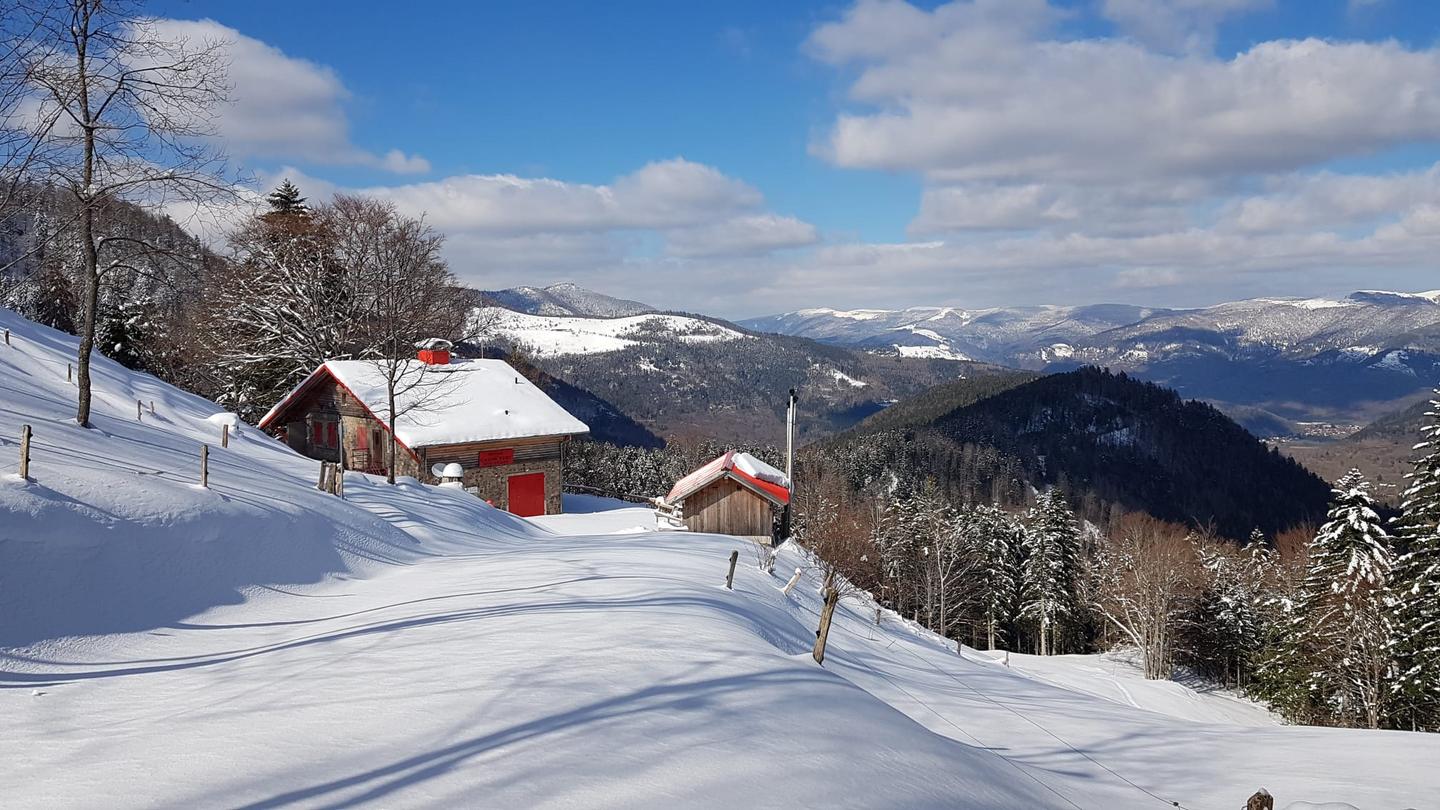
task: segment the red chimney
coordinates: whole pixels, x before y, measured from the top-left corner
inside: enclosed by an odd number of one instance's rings
[[[418,351],[418,359],[423,362],[432,365],[445,365],[450,363],[450,352],[447,350],[439,350],[423,349]]]
[[[452,344],[448,341],[436,338],[421,341],[415,345],[418,349],[417,356],[420,361],[430,365],[446,365],[450,363],[451,356],[450,351]]]

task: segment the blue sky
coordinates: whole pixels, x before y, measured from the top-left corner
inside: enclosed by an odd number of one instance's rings
[[[451,234],[448,254],[455,271],[477,287],[572,281],[666,306],[737,316],[805,306],[988,305],[1120,301],[1186,306],[1257,294],[1331,295],[1366,286],[1435,289],[1428,240],[1440,239],[1440,183],[1430,176],[1440,137],[1440,4],[1411,0],[1076,0],[963,0],[953,3],[416,3],[397,16],[394,3],[152,3],[149,11],[172,20],[210,20],[199,31],[240,42],[233,60],[237,105],[223,122],[233,159],[266,182],[292,175],[316,198],[338,188],[389,196]],[[296,132],[256,134],[268,122],[297,119]]]

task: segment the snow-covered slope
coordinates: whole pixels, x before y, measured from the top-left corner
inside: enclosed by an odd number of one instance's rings
[[[676,315],[649,314],[614,318],[540,316],[498,308],[479,308],[473,317],[508,341],[526,346],[538,356],[580,355],[610,352],[651,343],[671,340],[687,343],[707,343],[750,339],[742,333],[702,319]]]
[[[713,535],[642,532],[654,515],[638,508],[522,521],[459,492],[407,482],[395,487],[352,473],[344,501],[309,488],[314,465],[251,430],[212,456],[211,489],[196,488],[187,465],[214,430],[213,405],[101,361],[95,430],[67,427],[70,396],[63,365],[74,340],[0,314],[15,333],[0,353],[0,436],[13,437],[22,422],[36,426],[35,481],[0,480],[0,654],[0,779],[4,806],[29,807],[675,807],[984,807],[1235,807],[1262,784],[1286,805],[1299,800],[1381,808],[1424,807],[1439,787],[1440,736],[1237,724],[1213,713],[1198,723],[1165,713],[1176,702],[1101,695],[1106,673],[1038,671],[943,642],[888,614],[879,626],[866,599],[842,602],[823,669],[808,658],[819,606],[814,570],[786,597],[782,574],[809,563],[798,549],[783,550],[774,577],[755,568],[747,543]],[[721,585],[730,550],[742,550],[733,591]],[[134,421],[136,398],[156,401],[156,417]]]

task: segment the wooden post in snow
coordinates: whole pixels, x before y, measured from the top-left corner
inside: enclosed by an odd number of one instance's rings
[[[813,657],[817,664],[823,665],[828,634],[835,608],[839,600],[839,590],[831,585],[826,585],[824,599],[820,617],[820,621],[813,653]]]
[[[67,383],[72,382],[73,380],[73,367],[71,363],[67,363]]]
[[[24,424],[21,430],[19,465],[19,474],[22,479],[28,481],[29,477],[30,446],[31,438],[31,426],[28,424]]]
[[[796,568],[793,576],[787,583],[782,590],[782,593],[787,596],[800,579],[802,574],[802,568]]]
[[[221,438],[222,448],[228,448],[230,429],[228,423],[222,425],[222,436]]]
[[[729,565],[725,587],[729,589],[733,590],[733,578],[739,554],[739,550],[732,550],[729,560]]]
[[[149,404],[149,412],[152,417],[155,415],[155,408],[154,401],[150,399]]]
[[[137,399],[136,404],[136,415],[137,421],[142,421],[143,402]]]
[[[4,341],[7,346],[11,345],[10,340],[10,330],[5,328],[4,333]]]
[[[1246,810],[1273,810],[1274,806],[1274,800],[1270,793],[1265,789],[1261,788],[1247,800]]]
[[[322,461],[319,469],[319,473],[316,486],[317,490],[324,491],[325,489],[327,466],[326,462]]]
[[[202,444],[200,456],[200,486],[203,488],[208,488],[208,461],[209,451],[208,444]]]

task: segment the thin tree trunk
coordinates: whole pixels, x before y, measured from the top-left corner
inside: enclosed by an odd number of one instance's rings
[[[91,7],[87,2],[82,12],[84,20],[73,32],[76,48],[79,104],[85,119],[83,123],[83,187],[79,191],[83,208],[81,220],[81,235],[84,251],[85,290],[84,295],[84,313],[77,359],[77,384],[78,388],[76,422],[83,427],[90,428],[91,398],[90,362],[95,340],[99,287],[99,260],[94,231],[94,176],[96,149],[94,122],[89,103],[88,70],[87,58]]]
[[[93,210],[87,200],[80,224],[84,251],[85,286],[83,302],[83,318],[77,357],[76,381],[78,389],[76,423],[89,429],[92,397],[90,369],[96,331],[99,288],[98,257],[95,245],[93,227]]]
[[[397,441],[395,433],[396,420],[395,415],[395,399],[392,387],[389,399],[389,436],[388,443],[389,451],[387,461],[387,483],[393,485],[396,481],[396,473]]]

